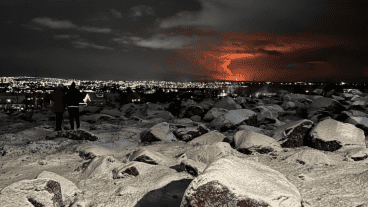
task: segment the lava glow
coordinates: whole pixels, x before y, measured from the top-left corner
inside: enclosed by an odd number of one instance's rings
[[[220,74],[213,77],[216,79],[222,79],[234,81],[238,80],[239,81],[245,81],[251,79],[250,75],[246,73],[242,73],[234,74],[228,67],[231,63],[233,60],[240,59],[247,59],[245,58],[251,59],[261,55],[259,54],[251,54],[247,53],[243,54],[229,53],[213,53],[207,52],[209,53],[205,54],[206,61],[212,64],[214,69],[220,72]]]
[[[183,50],[182,53],[188,60],[196,62],[208,69],[208,73],[215,79],[234,81],[247,81],[265,79],[271,79],[275,80],[282,78],[299,76],[306,77],[305,71],[301,71],[296,74],[288,74],[288,71],[279,71],[277,65],[287,65],[301,52],[333,45],[336,44],[336,38],[321,37],[316,35],[308,35],[290,36],[270,34],[263,34],[251,35],[240,33],[233,33],[220,36],[221,40],[208,43],[208,41],[196,42],[192,48],[207,48],[195,50],[191,49]]]

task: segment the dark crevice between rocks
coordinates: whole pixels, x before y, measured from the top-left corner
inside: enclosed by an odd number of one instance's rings
[[[139,174],[138,169],[137,171],[136,167],[131,167],[122,172],[123,176],[125,174],[133,175],[134,176],[138,176]]]
[[[301,164],[303,165],[307,164],[305,162],[297,159],[296,162]]]
[[[90,152],[86,153],[85,153],[81,151],[80,150],[79,155],[80,157],[86,160],[92,159],[96,157],[93,153]]]
[[[181,167],[181,165],[180,164],[176,164],[178,165],[170,166],[169,168],[177,171],[178,172],[182,172]]]
[[[232,148],[236,148],[235,147],[234,137],[232,135],[231,137],[227,136],[223,139],[222,143],[223,142],[229,143]]]
[[[79,167],[74,170],[75,171],[84,171],[88,166],[90,162],[86,162],[82,164],[83,165]]]
[[[345,122],[350,116],[349,115],[345,113],[342,113],[335,118],[336,121]]]
[[[195,177],[199,176],[198,175],[198,173],[197,169],[194,168],[190,166],[186,165],[185,166],[185,171],[189,173],[191,175]]]
[[[275,151],[271,148],[259,148],[261,149],[256,149],[257,152],[261,154],[267,154],[273,151]]]
[[[32,198],[28,198],[28,200],[33,206],[38,207],[46,207],[40,203],[39,203]]]
[[[244,148],[236,150],[244,154],[251,155],[252,153],[253,152],[247,149]]]
[[[355,161],[359,161],[364,160],[368,158],[368,155],[364,155],[366,156],[358,157],[351,157],[351,159],[353,159]]]
[[[176,154],[175,158],[178,158],[184,154],[186,153],[181,153],[177,155]]]
[[[356,124],[355,126],[358,128],[363,130],[364,131],[364,135],[367,136],[368,136],[368,127],[362,124]]]
[[[153,160],[149,157],[145,155],[142,155],[138,157],[133,160],[134,161],[143,162],[149,164],[158,165],[158,163]]]

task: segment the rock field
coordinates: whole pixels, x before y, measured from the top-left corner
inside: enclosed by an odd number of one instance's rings
[[[119,108],[89,106],[80,108],[81,126],[79,130],[69,130],[69,121],[65,113],[62,131],[54,131],[54,115],[48,111],[6,114],[0,114],[0,207],[7,207],[177,207],[222,206],[263,207],[368,207],[368,151],[367,147],[368,129],[368,94],[353,89],[352,93],[329,92],[325,95],[284,94],[280,96],[259,98],[241,97],[234,99],[228,97],[218,100],[205,99],[198,103],[189,99],[178,107],[171,107],[169,103],[127,104]]]

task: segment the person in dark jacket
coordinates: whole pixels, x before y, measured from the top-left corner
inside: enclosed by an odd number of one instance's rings
[[[179,117],[180,113],[181,106],[182,102],[181,102],[180,98],[175,98],[177,99],[170,103],[170,104],[168,108],[168,111],[175,117]]]
[[[65,94],[62,89],[63,89],[63,84],[59,84],[57,88],[54,91],[52,95],[53,104],[52,111],[55,113],[56,117],[56,131],[60,131],[62,130],[61,125],[62,125],[63,115],[65,108]]]
[[[81,98],[81,94],[78,89],[76,89],[74,81],[70,86],[70,87],[67,91],[67,103],[68,107],[69,117],[70,122],[71,130],[74,130],[74,120],[75,118],[77,130],[78,129],[80,128],[79,113],[79,101]]]

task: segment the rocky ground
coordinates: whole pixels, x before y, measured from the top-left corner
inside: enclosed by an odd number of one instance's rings
[[[207,100],[197,103],[190,100],[181,104],[180,115],[177,119],[169,112],[169,104],[128,104],[118,108],[107,108],[91,107],[81,108],[81,128],[77,131],[68,130],[69,124],[66,118],[63,123],[64,131],[54,132],[53,114],[46,111],[29,114],[0,115],[0,206],[70,206],[75,207],[116,206],[158,206],[162,207],[187,206],[342,206],[360,207],[368,206],[367,189],[368,182],[366,138],[368,130],[368,118],[366,107],[367,95],[354,90],[350,93],[331,92],[321,95],[286,94],[280,97],[257,99],[246,98],[214,100]]]

